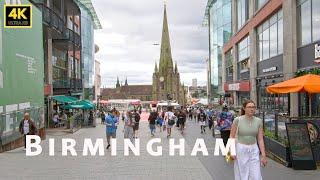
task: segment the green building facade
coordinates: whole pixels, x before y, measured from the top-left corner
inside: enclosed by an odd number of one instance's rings
[[[1,21],[0,32],[0,147],[10,143],[21,138],[19,131],[19,124],[23,116],[24,112],[29,112],[37,127],[40,129],[44,127],[44,118],[43,103],[44,90],[43,86],[44,78],[44,60],[43,43],[42,20],[42,16],[41,11],[34,6],[32,6],[32,28],[19,28],[15,29],[9,28],[4,28],[3,24],[4,12],[4,1],[0,1],[0,17]],[[21,4],[32,4],[26,0],[22,0]]]

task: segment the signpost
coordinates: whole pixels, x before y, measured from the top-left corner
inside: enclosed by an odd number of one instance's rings
[[[313,170],[317,169],[316,163],[314,157],[313,151],[312,150],[310,138],[307,126],[307,124],[302,122],[295,122],[291,123],[286,123],[287,134],[289,143],[293,169],[300,170]]]

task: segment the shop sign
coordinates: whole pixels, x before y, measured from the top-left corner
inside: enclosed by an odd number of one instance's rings
[[[314,62],[316,63],[320,63],[320,46],[317,44],[315,44],[315,53],[314,51],[315,55],[315,57],[314,60],[315,58]]]
[[[267,68],[262,70],[264,74],[265,73],[272,72],[277,70],[277,67],[269,67],[271,68]]]
[[[235,84],[230,84],[228,85],[228,89],[231,91],[239,91],[240,89],[240,83],[233,83]]]
[[[247,81],[241,81],[243,82],[231,83],[232,84],[225,83],[224,86],[224,90],[227,91],[241,91],[246,92],[250,91],[250,83]]]

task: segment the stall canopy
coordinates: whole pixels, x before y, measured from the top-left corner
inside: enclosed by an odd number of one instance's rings
[[[74,97],[62,95],[58,95],[60,96],[52,96],[52,99],[58,102],[63,103],[73,103],[78,101],[78,99]]]
[[[320,93],[320,75],[308,74],[303,76],[302,76],[278,83],[267,87],[267,92],[280,94],[289,93],[304,92],[309,93],[309,114],[311,117],[311,95],[315,93]]]

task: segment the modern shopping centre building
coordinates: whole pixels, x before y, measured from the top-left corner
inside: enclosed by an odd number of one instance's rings
[[[303,93],[279,95],[275,94],[269,94],[265,91],[267,86],[308,73],[320,74],[320,66],[319,62],[320,54],[320,1],[314,0],[208,0],[204,22],[207,26],[209,30],[209,53],[208,70],[209,98],[220,97],[227,103],[234,106],[240,106],[245,99],[251,99],[255,101],[259,109],[278,110],[281,112],[289,112],[291,116],[303,115],[307,115],[309,111],[308,95]],[[316,94],[312,96],[312,115],[320,115],[320,95]]]

